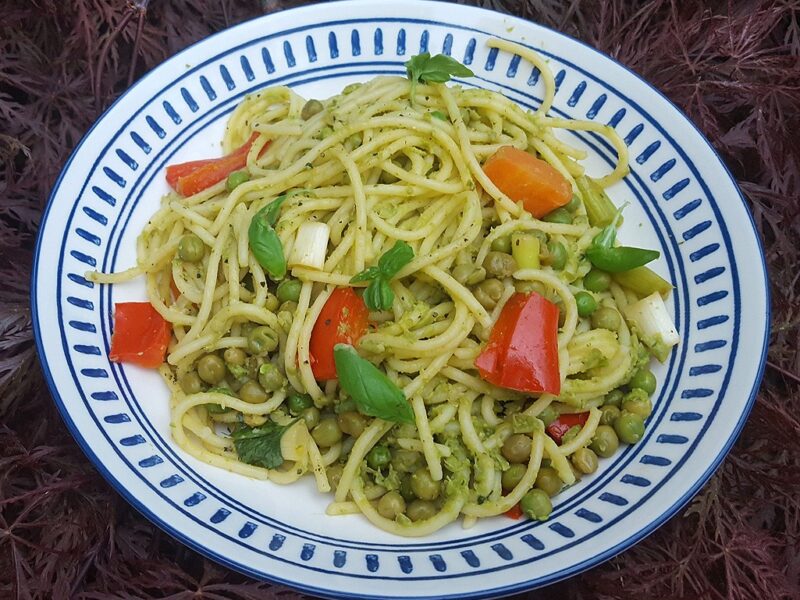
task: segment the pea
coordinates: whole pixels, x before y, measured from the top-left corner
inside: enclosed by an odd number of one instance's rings
[[[185,394],[192,394],[203,392],[203,383],[202,381],[196,372],[192,371],[185,374],[181,377],[179,383]]]
[[[312,436],[316,443],[321,447],[330,447],[342,440],[342,432],[337,423],[335,418],[327,417],[320,421],[318,425],[312,430]]]
[[[411,487],[411,480],[410,476],[403,476],[400,480],[399,492],[404,499],[408,502],[415,500],[416,498]]]
[[[609,307],[601,307],[591,314],[591,323],[593,328],[598,329],[606,329],[612,331],[618,330],[621,324],[621,317],[618,311]]]
[[[479,284],[478,285],[474,292],[475,297],[481,305],[490,310],[495,307],[504,290],[504,285],[497,279],[493,278],[491,279],[487,279]]]
[[[281,302],[276,295],[268,292],[265,301],[265,308],[269,311],[274,313],[280,306]]]
[[[551,406],[547,406],[543,411],[539,413],[538,418],[543,422],[545,426],[549,425],[558,418],[558,414],[556,410]]]
[[[521,280],[519,281],[515,280],[514,285],[516,292],[525,293],[535,292],[543,296],[546,296],[547,292],[546,286],[540,281],[529,281]]]
[[[585,474],[590,474],[596,472],[598,465],[598,459],[596,454],[589,448],[580,448],[571,455],[571,462],[578,471]]]
[[[552,241],[547,244],[547,256],[541,261],[545,264],[550,266],[555,270],[562,270],[566,264],[568,256],[566,248],[561,242],[556,241]]]
[[[601,407],[601,413],[600,424],[605,425],[612,425],[614,421],[618,418],[621,413],[620,409],[616,406],[612,405],[605,405]]]
[[[482,267],[477,267],[471,264],[463,264],[454,267],[452,273],[453,278],[463,285],[475,285],[486,279],[486,270]]]
[[[507,470],[503,472],[501,481],[503,489],[510,490],[516,487],[525,474],[527,469],[524,464],[516,463],[510,466]]]
[[[503,253],[510,254],[512,250],[512,244],[510,235],[503,235],[493,240],[491,244],[491,250],[494,251]]]
[[[345,144],[348,149],[352,150],[358,147],[362,144],[363,139],[362,134],[357,132],[351,135],[345,140]]]
[[[195,234],[185,234],[180,240],[178,246],[178,255],[181,260],[192,263],[198,262],[203,258],[205,251],[205,245],[201,239]]]
[[[635,372],[629,383],[631,388],[637,388],[645,391],[648,395],[652,395],[655,391],[657,386],[657,381],[655,375],[648,368],[644,367]]]
[[[491,251],[487,255],[483,262],[483,266],[488,275],[501,278],[508,277],[512,275],[517,269],[517,264],[512,255],[501,252]]]
[[[316,407],[312,406],[299,413],[305,422],[307,429],[310,431],[319,424],[320,420],[320,411]]]
[[[270,363],[265,363],[259,367],[258,374],[258,381],[265,390],[271,392],[277,391],[283,387],[286,381],[283,375],[276,366]]]
[[[228,192],[232,192],[235,188],[244,183],[250,180],[250,176],[249,171],[244,170],[232,172],[227,178],[226,181],[226,188]]]
[[[593,268],[584,276],[583,285],[587,290],[594,292],[603,292],[609,289],[612,280],[609,273]]]
[[[326,474],[329,482],[333,492],[337,489],[343,473],[344,466],[338,463],[337,463],[326,468]]]
[[[245,364],[247,356],[245,352],[239,348],[232,347],[225,350],[223,356],[225,363],[229,365],[241,366]]]
[[[618,407],[621,406],[622,400],[624,396],[623,392],[619,389],[615,389],[608,393],[605,397],[603,401],[604,405],[609,405]]]
[[[406,502],[400,493],[396,491],[390,491],[383,495],[378,502],[377,510],[380,515],[387,519],[393,520],[399,515],[404,513],[406,509]]]
[[[370,451],[367,456],[367,464],[374,469],[379,469],[388,465],[391,460],[391,455],[389,449],[384,445],[375,445]]]
[[[326,139],[326,138],[331,136],[334,132],[332,127],[326,125],[320,130],[320,134],[319,135],[320,139]]]
[[[608,425],[599,425],[596,430],[593,440],[589,447],[600,457],[607,458],[611,456],[617,451],[619,444],[619,439],[614,429]]]
[[[568,204],[562,207],[571,213],[575,213],[578,209],[582,203],[580,198],[574,193]]]
[[[522,463],[527,462],[530,458],[531,446],[532,442],[530,437],[524,434],[513,434],[505,440],[501,450],[502,455],[510,462],[515,463]]]
[[[632,412],[623,411],[619,418],[614,422],[614,429],[621,442],[628,444],[635,444],[643,437],[644,431],[644,423],[641,416]]]
[[[293,393],[287,400],[287,405],[289,410],[292,415],[298,415],[307,409],[313,406],[313,402],[310,396],[303,394]]]
[[[623,400],[622,407],[623,411],[625,411],[639,415],[642,419],[646,419],[652,412],[652,404],[647,394],[644,390],[638,388],[634,388],[627,394]]]
[[[267,398],[267,395],[264,389],[257,382],[250,380],[243,384],[238,393],[239,397],[244,401],[253,404],[259,404],[265,402]]]
[[[338,425],[343,432],[354,437],[360,436],[368,424],[367,418],[361,414],[355,411],[347,411],[338,415],[337,419]]]
[[[537,475],[535,482],[535,486],[550,496],[555,496],[561,489],[564,484],[553,467],[541,467]]]
[[[406,512],[407,516],[413,521],[417,521],[429,519],[435,516],[437,512],[436,506],[433,502],[422,500],[413,500],[408,506]]]
[[[563,208],[558,208],[545,215],[542,220],[546,222],[560,224],[572,224],[572,216],[569,211],[562,207]]]
[[[220,382],[225,377],[226,371],[225,363],[220,357],[214,354],[207,354],[200,359],[197,364],[197,372],[200,378],[207,383],[214,385]]]
[[[397,449],[393,451],[391,463],[395,470],[402,473],[412,473],[421,465],[421,455],[419,452],[402,449]]]
[[[575,299],[578,313],[580,317],[589,317],[597,308],[597,302],[591,294],[587,292],[582,291],[575,294]]]
[[[439,497],[441,487],[440,482],[435,481],[431,478],[430,474],[426,468],[421,468],[411,475],[411,488],[418,499],[425,500],[434,500]]]
[[[252,330],[248,335],[248,350],[255,355],[264,355],[269,352],[274,351],[278,346],[279,341],[277,333],[267,326],[259,326]]]
[[[321,112],[324,108],[323,104],[319,100],[313,99],[309,99],[304,105],[301,111],[301,118],[306,121],[310,119],[317,114]]]
[[[302,285],[300,281],[293,279],[285,279],[278,285],[276,290],[277,300],[281,303],[289,301],[294,302],[298,302]]]
[[[520,507],[524,514],[530,518],[541,521],[547,520],[552,510],[552,504],[548,495],[540,489],[533,489],[524,495],[520,503]]]

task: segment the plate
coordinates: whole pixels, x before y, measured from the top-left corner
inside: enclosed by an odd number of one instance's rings
[[[744,423],[760,381],[767,344],[768,300],[764,259],[747,206],[726,167],[691,122],[646,82],[609,58],[572,39],[532,23],[484,10],[449,3],[374,1],[321,4],[265,16],[221,32],[181,52],[144,77],[102,116],[71,156],[53,190],[38,240],[32,294],[38,350],[53,397],[73,435],[99,470],[130,503],[167,532],[208,557],[254,577],[276,581],[322,596],[356,598],[489,597],[517,592],[567,577],[615,555],[650,533],[685,504],[718,466]],[[462,83],[499,90],[523,106],[537,106],[542,89],[538,72],[515,56],[487,48],[486,40],[493,36],[529,45],[547,57],[558,87],[553,112],[563,116],[612,124],[624,138],[631,155],[631,174],[609,191],[616,203],[630,202],[621,236],[627,243],[659,247],[662,255],[655,268],[676,286],[669,304],[682,340],[665,365],[659,365],[657,400],[643,440],[604,462],[598,472],[558,496],[551,518],[543,523],[495,518],[466,530],[456,523],[428,538],[409,540],[378,531],[359,516],[325,517],[326,498],[316,493],[311,478],[289,488],[250,480],[198,462],[178,449],[169,436],[168,392],[155,372],[109,362],[107,355],[113,302],[146,298],[142,281],[113,286],[95,285],[83,278],[87,269],[118,270],[135,264],[135,239],[166,191],[164,165],[219,153],[224,121],[244,95],[267,85],[287,84],[306,97],[326,97],[377,74],[404,74],[403,62],[420,51],[447,52],[471,67],[477,76]],[[607,170],[615,157],[605,140],[579,131],[564,138],[587,149],[590,174]]]

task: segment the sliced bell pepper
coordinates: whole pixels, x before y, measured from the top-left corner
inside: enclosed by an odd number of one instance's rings
[[[547,433],[558,445],[561,445],[563,436],[573,427],[578,425],[583,426],[586,422],[590,412],[583,412],[581,413],[576,413],[562,414],[545,428]]]
[[[519,502],[510,509],[504,513],[508,517],[517,520],[521,518],[523,514],[521,507]]]
[[[561,383],[558,360],[558,342],[557,338],[559,311],[555,304],[535,292],[526,294],[518,293],[511,296],[504,307],[491,333],[486,347],[476,359],[475,364],[483,379],[498,386],[525,392],[537,393],[546,392],[558,395]]]
[[[152,306],[149,302],[115,303],[114,326],[109,357],[112,361],[133,363],[145,367],[154,368],[159,366],[163,363],[171,335],[171,326]]]
[[[337,378],[334,356],[334,347],[338,344],[347,344],[354,347],[367,330],[368,324],[368,310],[362,298],[357,295],[352,288],[337,288],[328,298],[313,327],[310,340],[310,359],[312,372],[317,380],[328,380]]]
[[[240,147],[222,158],[197,160],[168,166],[166,170],[166,179],[170,186],[183,196],[191,196],[226,179],[230,174],[246,167],[248,153],[259,134],[255,131],[248,140]],[[269,142],[262,148],[262,152],[269,146]]]

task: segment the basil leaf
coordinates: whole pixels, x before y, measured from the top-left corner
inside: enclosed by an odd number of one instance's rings
[[[271,225],[266,221],[265,212],[269,207],[269,205],[259,211],[253,218],[248,230],[249,244],[252,252],[257,261],[268,273],[274,279],[281,279],[286,275],[287,263],[279,237]]]
[[[352,346],[345,344],[336,344],[334,348],[334,357],[337,375],[342,389],[352,397],[359,411],[363,414],[393,422],[414,423],[414,414],[403,392],[383,373],[371,363],[358,355]]]
[[[404,241],[398,240],[393,247],[382,255],[379,260],[378,265],[381,273],[385,278],[390,279],[396,275],[400,270],[414,258],[414,250]]]
[[[266,221],[270,226],[274,227],[277,222],[282,204],[288,199],[298,194],[307,193],[313,193],[313,191],[309,189],[300,188],[290,190],[276,197],[276,199],[262,209]]]
[[[394,297],[394,293],[385,277],[380,276],[372,280],[364,292],[363,299],[367,307],[373,311],[388,310],[392,308]]]
[[[350,283],[357,283],[371,280],[375,279],[380,276],[381,272],[377,266],[372,266],[357,274],[350,279]]]
[[[433,56],[426,52],[413,57],[405,63],[408,76],[411,81],[442,83],[450,80],[452,76],[469,77],[474,76],[474,73],[468,68],[451,57],[446,55],[440,54]]]
[[[280,442],[283,435],[297,420],[283,427],[269,420],[263,425],[254,428],[246,427],[239,429],[232,434],[235,448],[240,460],[245,463],[269,469],[278,468],[284,461],[280,447]]]
[[[435,110],[430,113],[432,117],[441,120],[445,121],[449,120],[448,116],[445,112],[437,110]]]

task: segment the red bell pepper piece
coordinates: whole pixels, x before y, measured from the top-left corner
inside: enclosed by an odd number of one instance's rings
[[[170,186],[183,196],[191,196],[225,179],[232,173],[246,167],[248,154],[252,145],[258,137],[258,133],[254,132],[244,145],[227,155],[220,158],[197,160],[168,166],[166,170],[166,179]],[[263,147],[262,152],[269,146],[269,142]]]
[[[557,338],[559,311],[555,305],[536,292],[527,294],[517,293],[511,296],[501,312],[500,316],[491,333],[486,347],[476,359],[475,364],[484,380],[499,386],[519,391],[535,393],[548,392],[557,395],[560,391],[561,381],[558,362],[558,342]]]
[[[115,303],[114,327],[109,358],[114,362],[130,362],[144,367],[153,368],[158,367],[163,363],[171,335],[171,326],[152,306],[149,302]]]
[[[523,513],[519,502],[510,509],[504,513],[508,517],[517,520],[522,517]]]
[[[368,324],[368,310],[362,298],[357,295],[352,288],[337,288],[330,295],[318,317],[312,330],[310,342],[310,359],[312,372],[317,380],[329,380],[337,377],[334,359],[334,345],[342,343],[354,346],[367,330]]]
[[[590,412],[577,413],[561,414],[558,418],[553,421],[546,427],[546,431],[557,444],[561,445],[563,436],[573,427],[577,425],[583,426],[586,422]]]

